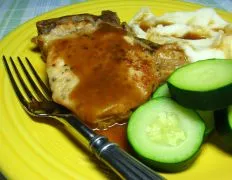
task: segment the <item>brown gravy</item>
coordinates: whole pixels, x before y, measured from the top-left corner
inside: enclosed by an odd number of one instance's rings
[[[145,23],[142,23],[139,25],[142,30],[146,32],[150,27],[151,26]]]
[[[133,48],[142,48],[139,46],[131,46],[124,38],[126,31],[121,28],[119,28],[106,24],[102,24],[100,28],[93,33],[89,35],[75,36],[70,38],[55,40],[53,43],[58,56],[64,59],[65,62],[77,76],[79,78],[79,82],[72,92],[70,97],[75,104],[75,109],[73,110],[81,119],[89,124],[94,124],[98,119],[102,119],[111,115],[118,114],[117,110],[124,113],[128,113],[127,107],[135,107],[140,102],[144,100],[141,97],[141,93],[139,89],[132,85],[131,81],[128,77],[128,68],[130,61],[127,59],[126,52]]]
[[[188,33],[186,34],[181,38],[183,39],[196,40],[200,39],[204,39],[207,38],[199,34],[195,33]]]
[[[153,27],[153,26],[145,22],[143,22],[139,24],[139,26],[142,30],[146,32],[148,29]],[[172,25],[172,23],[168,22],[159,22],[159,23],[154,26],[156,26],[160,25],[165,26]]]
[[[122,148],[125,150],[129,151],[130,149],[127,139],[127,124],[125,123],[123,124],[117,124],[105,130],[95,130],[95,132],[101,135],[103,135],[107,137],[110,141],[116,143]]]

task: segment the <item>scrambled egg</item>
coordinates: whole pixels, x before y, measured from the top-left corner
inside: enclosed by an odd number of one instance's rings
[[[176,43],[184,50],[190,61],[194,62],[195,61],[212,58],[232,58],[232,24],[225,21],[211,8],[203,8],[198,10],[194,12],[181,12],[167,13],[162,16],[157,17],[147,8],[142,8],[132,19],[129,23],[130,26],[137,36],[151,41],[155,43],[162,44]]]

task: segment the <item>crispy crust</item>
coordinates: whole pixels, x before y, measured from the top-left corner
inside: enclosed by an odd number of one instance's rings
[[[66,16],[44,20],[37,22],[36,24],[38,35],[31,40],[36,44],[37,44],[41,51],[43,56],[44,60],[46,60],[48,42],[55,39],[61,38],[68,35],[68,36],[74,33],[77,34],[90,34],[97,30],[98,26],[103,23],[107,23],[118,28],[123,28],[127,32],[128,36],[133,37],[134,41],[142,46],[147,49],[151,51],[158,48],[160,45],[154,43],[150,41],[136,37],[134,33],[130,27],[124,22],[121,23],[119,18],[116,13],[108,10],[102,12],[100,16],[89,14],[82,14]]]
[[[120,26],[120,20],[115,12],[109,11],[102,11],[102,14],[99,16],[94,15],[85,13],[85,14],[72,15],[68,16],[64,16],[62,17],[45,20],[40,21],[36,23],[37,28],[38,32],[38,35],[42,35],[50,33],[52,29],[53,29],[60,25],[71,24],[69,23],[78,25],[79,22],[83,21],[87,21],[93,24],[95,24],[97,20],[100,20],[106,23],[108,23],[115,26]]]

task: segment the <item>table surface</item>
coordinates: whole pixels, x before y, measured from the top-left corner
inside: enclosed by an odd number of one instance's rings
[[[0,0],[0,39],[1,39],[11,31],[13,30],[19,25],[30,19],[43,13],[62,6],[77,3],[85,1],[83,0],[31,0]],[[201,4],[210,7],[217,8],[231,12],[232,12],[232,0],[186,0],[184,1],[191,2]]]

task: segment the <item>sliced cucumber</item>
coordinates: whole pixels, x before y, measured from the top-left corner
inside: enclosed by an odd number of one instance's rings
[[[172,73],[168,80],[168,87],[170,91],[171,96],[180,104],[186,107],[202,110],[215,110],[227,107],[228,105],[232,104],[232,60],[223,60],[211,59],[209,60],[204,60],[189,64],[176,70],[174,73]]]
[[[167,83],[165,83],[163,84],[157,88],[155,92],[153,93],[152,98],[163,97],[171,97],[168,87]]]
[[[215,123],[217,131],[218,131],[222,138],[221,139],[226,145],[228,147],[232,150],[232,105],[228,106],[230,107],[224,109],[215,111],[214,113],[215,119]]]
[[[216,126],[219,132],[223,134],[226,134],[232,132],[232,105],[228,106],[230,107],[224,109],[215,111],[214,113],[216,124]]]
[[[215,127],[214,118],[214,112],[212,111],[205,111],[197,110],[196,112],[198,113],[204,122],[206,127],[205,133],[205,137],[206,137],[213,131]],[[167,83],[164,84],[157,88],[157,89],[154,93],[152,97],[152,98],[163,97],[171,97],[171,95],[169,91]]]
[[[204,138],[205,125],[198,114],[194,111],[183,107],[178,104],[170,98],[160,97],[151,100],[141,106],[133,112],[129,120],[127,132],[129,142],[139,158],[147,164],[160,170],[172,172],[179,171],[186,169],[194,160],[199,151]]]
[[[214,113],[214,111],[203,111],[197,110],[196,112],[198,113],[204,122],[206,127],[205,134],[206,138],[215,128]]]

